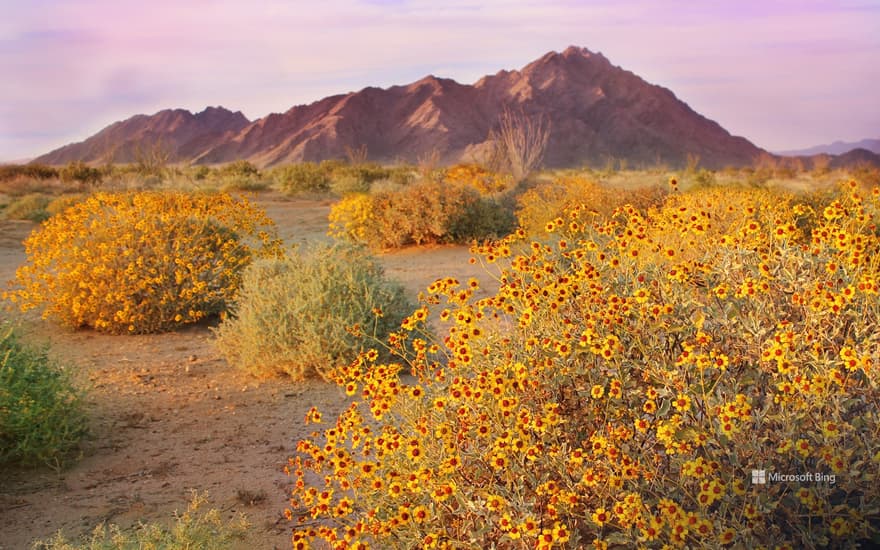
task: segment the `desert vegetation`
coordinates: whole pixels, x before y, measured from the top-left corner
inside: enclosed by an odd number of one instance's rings
[[[462,242],[505,235],[513,229],[514,221],[510,208],[505,208],[502,198],[483,195],[475,187],[455,181],[423,181],[402,188],[350,194],[334,206],[330,214],[330,235],[380,250],[411,245]]]
[[[114,333],[142,333],[166,330],[222,312],[238,288],[241,270],[256,256],[271,255],[279,246],[270,233],[271,221],[243,200],[237,200],[226,194],[206,195],[160,192],[97,193],[50,218],[24,242],[29,261],[16,272],[21,289],[4,295],[23,309],[41,308],[45,318],[51,317],[71,328],[87,327]]]
[[[204,510],[209,497],[205,494],[194,493],[185,511],[181,513],[175,512],[173,526],[167,527],[158,523],[141,523],[133,532],[126,532],[117,525],[100,524],[90,534],[77,540],[70,540],[60,533],[48,540],[35,542],[33,547],[39,550],[99,550],[158,549],[181,550],[185,549],[206,550],[231,547],[237,541],[241,540],[251,525],[245,516],[240,514],[228,521],[224,520],[217,509]]]
[[[877,427],[877,336],[872,327],[878,315],[877,258],[880,191],[851,183],[826,200],[810,205],[788,194],[752,189],[701,189],[681,194],[675,179],[668,199],[644,210],[624,204],[606,216],[582,205],[570,205],[546,227],[547,238],[524,243],[525,232],[474,249],[492,267],[502,286],[489,297],[474,299],[479,282],[440,277],[429,289],[420,316],[435,305],[449,327],[439,341],[419,332],[412,316],[403,322],[414,350],[405,364],[420,380],[403,386],[397,376],[404,362],[379,363],[368,353],[338,371],[338,381],[362,398],[299,447],[289,466],[294,482],[289,517],[305,525],[294,532],[294,548],[320,539],[349,547],[493,547],[506,548],[779,545],[790,547],[844,546],[875,539],[880,523],[876,482],[880,467]],[[806,473],[799,482],[758,484],[751,471]],[[322,425],[320,410],[312,410],[305,420]]]
[[[227,364],[259,377],[338,382],[340,403],[353,401],[339,416],[313,407],[306,416],[308,427],[287,467],[293,483],[288,510],[295,548],[323,540],[331,546],[483,548],[753,546],[834,547],[876,540],[880,522],[878,497],[877,390],[878,194],[871,169],[856,171],[864,183],[841,171],[765,165],[749,170],[707,171],[695,159],[686,170],[621,171],[615,167],[558,171],[494,171],[476,164],[380,167],[353,154],[351,159],[262,169],[244,161],[218,167],[124,166],[11,167],[0,171],[2,217],[38,223],[25,243],[26,258],[5,298],[63,327],[125,336],[172,331],[209,320],[211,341]],[[22,464],[68,465],[88,422],[70,372],[7,333],[0,402],[4,460]],[[114,548],[192,539],[216,548],[231,545],[244,527],[193,510],[177,518],[183,527],[148,525],[132,532],[104,526],[78,543],[59,535],[46,548]],[[400,248],[468,244],[484,278],[439,272],[417,302],[383,271],[383,260]],[[281,243],[272,219],[256,203],[264,196],[328,204],[330,243]],[[751,483],[751,471],[822,474],[818,483]]]
[[[83,409],[81,392],[75,388],[69,371],[51,360],[45,351],[23,343],[10,323],[0,323],[0,464],[43,465],[59,468],[68,460],[87,430],[87,424]]]
[[[405,296],[400,285],[385,278],[381,265],[363,250],[353,246],[342,245],[316,245],[308,250],[295,252],[284,257],[259,260],[247,267],[243,275],[242,287],[233,310],[216,330],[217,346],[231,364],[260,376],[285,374],[299,380],[309,376],[329,377],[335,365],[350,362],[377,341],[384,341],[391,332],[399,329],[401,321],[414,307]]]

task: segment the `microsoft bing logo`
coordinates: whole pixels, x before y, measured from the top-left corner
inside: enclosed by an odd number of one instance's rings
[[[752,470],[751,473],[752,484],[755,485],[762,484],[766,484],[767,481],[766,476],[766,470]]]

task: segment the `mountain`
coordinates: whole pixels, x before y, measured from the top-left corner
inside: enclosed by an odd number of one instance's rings
[[[830,163],[830,168],[850,168],[862,166],[871,166],[880,167],[880,157],[877,153],[864,148],[857,148],[833,157]]]
[[[152,115],[137,115],[123,121],[114,123],[82,142],[67,145],[34,159],[34,162],[48,164],[64,164],[72,161],[127,163],[136,162],[145,155],[166,154],[171,161],[188,162],[232,138],[251,123],[241,112],[233,112],[221,107],[209,107],[196,114],[182,109],[164,110]]]
[[[506,109],[549,121],[550,131],[545,166],[556,167],[603,164],[613,159],[624,160],[631,166],[659,164],[684,165],[690,155],[699,157],[701,166],[750,165],[763,151],[745,139],[732,136],[716,123],[696,113],[669,90],[648,83],[632,73],[611,64],[603,55],[572,46],[561,52],[550,52],[519,70],[497,72],[469,85],[431,75],[407,85],[384,89],[369,87],[357,92],[335,95],[250,122],[240,114],[217,108],[194,115],[182,110],[163,111],[151,116],[140,115],[112,125],[82,143],[65,146],[35,160],[56,165],[72,160],[128,162],[136,152],[161,140],[164,147],[172,147],[176,161],[214,165],[244,158],[262,167],[285,163],[345,157],[347,150],[365,147],[371,160],[383,162],[410,161],[436,153],[443,162],[479,160],[491,149],[490,134]]]
[[[781,151],[776,154],[787,156],[809,156],[821,154],[841,155],[856,149],[864,149],[880,155],[880,139],[864,139],[857,142],[844,142],[839,140],[829,144],[821,145],[799,150]]]

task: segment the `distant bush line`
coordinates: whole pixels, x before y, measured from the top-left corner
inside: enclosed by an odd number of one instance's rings
[[[625,170],[624,162],[609,162],[603,167],[533,172],[523,178],[496,172],[474,163],[440,167],[432,159],[413,164],[382,165],[356,158],[348,160],[329,160],[260,168],[245,159],[219,166],[183,166],[157,162],[96,166],[74,161],[60,168],[38,164],[0,166],[0,219],[17,219],[41,222],[97,191],[169,190],[203,192],[257,192],[272,190],[297,198],[337,198],[329,218],[330,235],[380,251],[412,245],[482,241],[503,237],[519,226],[531,234],[542,231],[546,223],[572,204],[587,204],[598,213],[608,214],[616,207],[627,203],[646,208],[662,199],[669,176],[675,176],[683,188],[739,185],[768,188],[779,187],[815,194],[837,182],[852,177],[869,185],[880,184],[880,169],[866,165],[845,171],[832,169],[822,164],[807,169],[802,165],[764,159],[753,167],[711,171],[700,168],[697,157],[684,169],[676,172],[661,167],[651,170]]]

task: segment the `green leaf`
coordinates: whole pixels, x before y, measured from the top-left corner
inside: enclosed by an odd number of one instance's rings
[[[671,407],[672,399],[664,399],[657,413],[657,418],[667,415]]]

